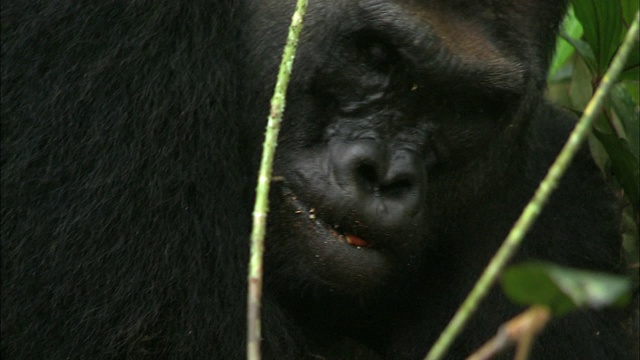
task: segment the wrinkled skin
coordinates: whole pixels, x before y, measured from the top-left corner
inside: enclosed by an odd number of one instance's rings
[[[2,357],[16,359],[109,358],[242,359],[245,355],[245,282],[254,184],[268,104],[294,4],[290,1],[158,1],[146,4],[129,1],[84,3],[50,1],[2,2]],[[296,58],[276,159],[266,246],[262,352],[267,359],[420,359],[425,355],[495,251],[540,181],[574,124],[572,116],[547,104],[542,95],[557,28],[566,6],[562,1],[311,0]],[[619,222],[614,200],[585,149],[577,158],[517,256],[517,260],[544,259],[571,266],[613,272],[621,272]],[[625,310],[583,311],[552,322],[534,346],[534,359],[634,359]],[[495,289],[452,349],[449,359],[462,359],[494,334],[500,324],[522,310],[511,304]]]

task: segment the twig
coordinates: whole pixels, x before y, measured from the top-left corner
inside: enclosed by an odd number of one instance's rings
[[[285,98],[294,59],[297,44],[303,24],[303,18],[306,11],[308,0],[298,0],[295,11],[292,18],[286,43],[284,50],[272,99],[265,136],[256,192],[256,197],[253,214],[253,221],[251,237],[251,250],[248,279],[247,310],[247,360],[260,360],[261,327],[260,315],[262,291],[264,240],[266,229],[268,206],[268,197],[272,174],[272,166],[283,112],[285,105]]]
[[[524,237],[537,218],[552,193],[584,140],[590,132],[593,121],[601,109],[605,98],[613,84],[621,72],[634,44],[638,41],[638,35],[640,12],[637,12],[635,18],[610,66],[604,75],[594,95],[586,107],[582,116],[574,129],[565,145],[536,191],[532,199],[528,204],[503,243],[488,265],[476,284],[427,355],[425,360],[438,360],[442,358],[453,342],[463,329],[467,321],[476,310],[480,302],[486,295],[501,272],[518,248]]]
[[[515,360],[526,360],[530,352],[533,341],[538,334],[544,329],[550,318],[550,311],[547,307],[539,306],[532,306],[524,312],[502,325],[495,336],[486,343],[478,350],[467,358],[467,360],[487,360],[492,358],[496,355],[505,350],[514,344],[518,344]]]

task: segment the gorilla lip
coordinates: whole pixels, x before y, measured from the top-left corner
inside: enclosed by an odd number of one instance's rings
[[[293,191],[285,187],[283,192],[285,197],[289,199],[290,203],[294,206],[296,214],[305,214],[307,218],[317,226],[326,230],[333,236],[339,240],[340,242],[348,244],[359,249],[362,248],[372,248],[373,246],[371,243],[354,234],[346,233],[341,233],[337,231],[338,225],[333,226],[333,227],[321,219],[317,217],[315,208],[310,208],[300,201]]]
[[[346,241],[351,245],[359,247],[368,247],[372,246],[368,242],[361,238],[355,235],[351,234],[345,234]]]

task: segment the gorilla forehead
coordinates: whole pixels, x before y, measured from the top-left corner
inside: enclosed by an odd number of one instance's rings
[[[407,1],[393,2],[381,0],[343,1],[325,1],[310,2],[305,20],[292,79],[292,86],[312,83],[308,80],[321,69],[328,72],[337,62],[341,66],[336,73],[345,75],[344,60],[351,60],[350,65],[354,81],[359,78],[354,69],[364,59],[354,59],[354,52],[365,50],[374,59],[378,48],[392,50],[408,68],[418,83],[426,81],[441,86],[450,86],[456,82],[471,79],[478,89],[496,88],[521,93],[526,73],[530,70],[523,63],[522,58],[528,51],[522,48],[515,52],[506,47],[498,47],[499,42],[493,40],[497,31],[504,31],[503,38],[516,33],[501,29],[510,25],[499,23],[498,10],[486,4],[479,5],[474,2],[420,1]],[[282,49],[286,38],[287,26],[293,7],[293,2],[267,1],[251,4],[252,10],[245,29],[250,51],[249,56],[250,71],[264,84],[273,84]]]

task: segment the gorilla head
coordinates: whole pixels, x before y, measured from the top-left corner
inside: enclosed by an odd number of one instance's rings
[[[2,324],[1,354],[9,358],[100,358],[242,359],[245,355],[246,270],[252,201],[262,133],[294,1],[195,0],[82,2],[58,0],[2,1]],[[421,359],[465,296],[540,181],[574,123],[573,117],[547,104],[542,97],[548,63],[567,0],[311,0],[287,96],[287,106],[275,161],[266,252],[263,315],[263,357],[273,359]],[[618,272],[620,241],[614,203],[587,152],[582,152],[518,255],[586,268]],[[540,359],[632,359],[621,312],[585,312],[553,322],[537,342],[533,353]],[[521,310],[494,291],[455,345],[449,358],[462,359],[493,334],[501,323]]]
[[[549,49],[540,50],[525,43],[514,50],[507,45],[508,35],[521,36],[504,17],[516,8],[454,2],[320,1],[311,2],[294,70],[274,174],[283,180],[275,185],[267,253],[269,272],[282,272],[283,281],[288,283],[295,277],[309,289],[359,296],[370,291],[391,294],[424,265],[428,266],[428,257],[451,239],[438,239],[437,229],[452,224],[450,219],[479,197],[504,185],[507,167],[521,160],[525,131],[540,95],[539,85],[544,79],[546,59],[539,64],[521,61],[524,54],[539,52],[536,58],[547,57]],[[249,48],[258,50],[249,54],[250,80],[260,83],[251,88],[271,89],[292,5],[278,1],[255,3],[247,31]],[[540,8],[552,14],[544,31],[558,23],[561,11]],[[266,108],[269,92],[265,92],[258,108]],[[543,34],[531,33],[526,37],[532,41]],[[265,13],[286,14],[264,18]]]

